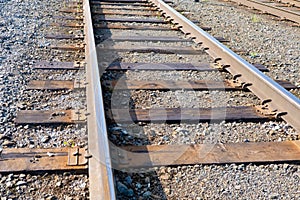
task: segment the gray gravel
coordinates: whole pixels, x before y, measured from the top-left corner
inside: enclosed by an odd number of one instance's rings
[[[240,7],[235,4],[216,0],[202,1],[200,3],[196,3],[190,0],[189,1],[175,0],[176,8],[189,11],[188,18],[195,20],[200,20],[203,25],[208,26],[212,28],[211,34],[215,36],[221,36],[230,40],[228,47],[238,49],[244,49],[249,51],[248,56],[243,56],[247,61],[259,63],[263,64],[271,70],[268,75],[275,79],[279,79],[288,80],[300,87],[299,79],[300,45],[300,35],[298,27],[293,27],[291,22],[287,22],[279,21],[268,15],[262,15],[254,11],[244,7]]]
[[[145,109],[158,108],[176,108],[180,107],[185,108],[218,107],[233,106],[250,105],[259,104],[259,99],[252,94],[248,92],[238,91],[234,92],[226,91],[191,91],[187,90],[165,91],[158,91],[140,90],[128,92],[129,91],[123,91],[114,91],[112,95],[112,99],[111,106],[114,108],[127,108],[129,103],[130,108],[141,108]],[[203,101],[199,101],[200,98]]]
[[[83,175],[73,175],[69,173],[62,174],[48,174],[38,175],[22,174],[18,174],[0,175],[0,194],[1,200],[18,199],[33,199],[54,200],[58,199],[75,200],[82,200],[88,198],[88,180],[87,176]]]
[[[23,1],[21,2],[10,2],[5,4],[1,4],[3,12],[1,12],[1,19],[6,19],[0,27],[1,31],[1,35],[5,38],[2,42],[0,47],[2,48],[1,55],[2,60],[1,65],[1,97],[1,115],[0,119],[1,125],[1,134],[5,135],[13,144],[21,143],[23,147],[29,147],[29,143],[17,140],[26,140],[26,133],[27,131],[14,124],[17,110],[34,109],[42,110],[57,109],[81,109],[85,108],[85,96],[84,91],[62,91],[54,92],[48,91],[26,90],[26,84],[31,80],[84,80],[84,71],[50,70],[36,70],[32,69],[34,62],[40,60],[72,61],[84,59],[83,53],[69,52],[60,52],[47,49],[50,44],[55,44],[55,40],[44,40],[44,32],[50,21],[52,15],[59,15],[60,6],[54,6],[56,1],[51,1],[44,4],[41,2],[31,2]],[[65,135],[65,140],[78,140],[85,137],[85,132],[81,130],[81,136],[77,135],[75,139],[72,134]],[[29,6],[33,8],[24,14],[19,14],[21,9],[27,10]],[[52,12],[46,13],[43,9],[48,6],[52,8]],[[33,133],[34,140],[38,141],[39,135]],[[34,132],[38,132],[42,127],[38,127]],[[52,140],[59,140],[53,136]],[[62,146],[57,144],[53,144],[53,146]],[[66,129],[62,125],[60,129]],[[20,5],[15,8],[15,4]],[[49,147],[48,143],[44,145]],[[0,144],[5,141],[1,140]],[[36,128],[32,127],[33,131]],[[43,127],[47,130],[49,128]]]
[[[58,11],[62,6],[55,1],[9,1],[1,0],[0,5],[0,90],[1,94],[0,139],[0,147],[56,147],[77,145],[82,146],[86,145],[86,127],[77,125],[52,127],[38,126],[15,126],[14,121],[17,109],[84,108],[83,92],[64,91],[55,93],[34,91],[24,91],[26,83],[32,79],[46,79],[51,80],[84,78],[84,74],[67,71],[56,72],[52,71],[35,71],[31,69],[34,60],[44,59],[49,60],[71,61],[83,59],[83,53],[62,53],[48,49],[54,41],[42,39],[47,30],[55,33],[57,29],[50,29],[48,25],[52,15],[59,15]],[[146,173],[134,173],[116,172],[116,186],[118,193],[118,199],[300,199],[299,187],[300,173],[299,165],[293,164],[285,164],[255,165],[251,164],[239,165],[203,166],[199,165],[176,167],[162,167]],[[190,11],[190,18],[197,20],[201,19],[201,25],[213,27],[212,34],[230,39],[229,47],[251,50],[243,57],[249,61],[264,64],[271,69],[270,77],[288,80],[299,86],[299,33],[298,28],[288,26],[290,23],[273,21],[268,16],[260,15],[249,10],[245,11],[230,4],[216,1],[203,1],[197,4],[192,1],[175,1],[178,7]],[[109,128],[110,138],[113,142],[122,145],[167,144],[194,144],[192,143],[281,141],[299,139],[295,131],[284,122],[265,122],[260,124],[240,122],[224,123],[218,124],[165,124],[129,125],[121,124],[113,125]],[[0,199],[88,199],[88,179],[86,175],[67,174],[47,174],[34,176],[22,174],[0,175]],[[205,98],[212,94],[198,92],[184,96],[183,92],[136,91],[131,93],[132,97],[131,105],[143,107],[167,107],[207,105],[197,102],[197,97]],[[175,55],[162,56],[157,54],[135,54],[123,53],[113,55],[109,61],[120,58],[129,62],[143,61],[148,62],[196,62],[211,61],[206,57]],[[166,72],[159,75],[154,72],[143,72],[143,78],[137,72],[127,72],[125,77],[136,80],[151,77],[152,79],[177,78],[197,79],[206,78],[206,74],[195,72]],[[218,93],[214,96],[227,105],[242,105],[250,103],[257,103],[257,99],[250,94],[242,93],[223,93],[222,98],[218,98]],[[164,32],[146,32],[146,34],[164,35]],[[75,31],[70,29],[61,31],[69,33]],[[111,77],[107,73],[103,78]],[[75,102],[67,103],[73,98]],[[42,101],[41,106],[36,99]],[[152,96],[159,96],[160,100]],[[295,95],[300,92],[295,90]]]
[[[182,122],[178,124],[160,124],[152,123],[141,126],[134,124],[123,124],[113,125],[109,128],[110,134],[110,139],[117,144],[122,145],[145,145],[176,144],[191,144],[214,143],[232,143],[255,142],[274,142],[294,140],[299,139],[299,135],[294,133],[292,128],[284,123],[264,122],[259,123],[245,122],[237,122],[225,123],[224,121],[218,124],[214,123],[204,123],[194,124]],[[248,128],[248,132],[244,130]]]
[[[79,41],[62,41],[48,40],[44,38],[44,34],[55,33],[74,33],[78,34],[83,32],[72,29],[51,28],[50,23],[59,21],[58,19],[54,19],[53,16],[66,15],[57,11],[66,6],[67,2],[59,2],[55,0],[43,1],[13,0],[15,1],[0,1],[0,97],[0,148],[51,148],[77,145],[82,147],[87,145],[86,130],[86,125],[74,125],[40,126],[16,125],[14,121],[18,110],[80,109],[85,108],[85,95],[84,91],[61,91],[53,92],[49,91],[25,90],[28,81],[33,80],[67,80],[84,79],[84,71],[76,71],[34,70],[32,67],[35,61],[42,60],[69,61],[84,60],[84,53],[72,52],[62,52],[49,49],[50,45],[66,43],[75,43]],[[88,199],[88,179],[87,175],[77,175],[66,173],[64,174],[46,174],[38,175],[18,174],[0,175],[0,194],[1,200],[16,199]]]
[[[122,183],[125,187],[118,187],[118,191],[122,194],[117,197],[120,199],[198,199],[262,199],[300,199],[299,185],[300,179],[299,173],[300,169],[298,165],[282,164],[259,165],[249,164],[240,164],[238,165],[232,164],[230,165],[196,165],[192,166],[168,167],[155,168],[154,171],[145,173],[130,173],[118,172],[117,182]]]
[[[252,164],[210,165],[202,165],[156,168],[151,171],[134,173],[115,171],[118,199],[236,199],[300,199],[299,182],[299,165],[294,164],[266,164],[256,165]],[[252,63],[261,63],[271,70],[267,75],[275,79],[288,80],[299,86],[299,33],[298,28],[290,26],[290,22],[283,22],[273,21],[270,16],[262,15],[231,4],[213,0],[200,2],[175,0],[175,6],[179,9],[187,10],[183,13],[193,20],[200,20],[200,25],[212,27],[211,35],[227,38],[231,42],[225,44],[231,48],[246,50],[247,54],[242,54],[243,58]],[[159,124],[155,123],[145,124],[110,124],[109,129],[109,139],[118,145],[191,144],[212,143],[275,142],[290,140],[298,140],[299,136],[290,126],[283,122],[268,121],[259,123],[245,122],[223,122],[219,124],[209,123],[189,124],[185,123],[173,124]],[[137,108],[192,107],[213,106],[207,101],[212,99],[220,105],[236,106],[258,104],[259,100],[251,94],[244,92],[228,92],[220,91],[216,92],[186,91],[151,91],[141,90],[139,91],[111,91],[106,93],[106,105],[116,108]],[[194,80],[205,79],[222,80],[231,76],[221,73],[206,73],[191,71],[180,72],[156,71],[128,71],[124,73],[107,72],[101,79],[106,80],[122,78],[133,80]],[[191,62],[195,64],[202,62],[211,62],[210,58],[205,55],[196,56],[131,53],[123,53],[113,52],[113,55],[99,55],[101,68],[116,59],[125,62]],[[127,32],[111,30],[105,33],[109,35],[152,35],[152,31],[131,31]],[[163,36],[163,32],[156,31],[155,35]],[[299,90],[294,90],[293,93],[299,94]],[[113,97],[111,102],[108,100]]]

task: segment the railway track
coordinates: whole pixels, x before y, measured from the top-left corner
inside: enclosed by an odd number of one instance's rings
[[[87,109],[51,110],[21,110],[17,112],[16,124],[35,126],[41,124],[48,126],[55,124],[87,124],[88,136],[88,148],[81,147],[41,149],[12,149],[6,148],[2,150],[0,171],[4,173],[73,171],[79,173],[89,174],[90,199],[131,199],[141,197],[146,198],[168,198],[166,190],[153,192],[147,191],[138,191],[139,186],[132,186],[129,174],[141,172],[152,173],[155,168],[167,166],[190,166],[202,164],[259,163],[293,162],[299,161],[299,140],[276,142],[251,142],[247,141],[231,143],[223,142],[220,132],[226,122],[246,122],[285,121],[294,128],[295,132],[299,132],[300,128],[299,114],[300,110],[299,99],[286,90],[298,88],[287,81],[270,79],[262,72],[268,69],[258,63],[248,63],[224,45],[228,40],[218,37],[213,37],[207,33],[209,27],[199,27],[169,6],[173,2],[154,1],[106,0],[104,1],[89,1],[70,3],[68,9],[61,10],[64,15],[56,17],[66,22],[51,25],[79,29],[84,29],[84,34],[57,33],[46,35],[46,38],[57,40],[75,40],[71,43],[57,42],[50,46],[51,50],[85,52],[85,60],[73,60],[69,62],[39,61],[34,64],[35,70],[86,70],[86,79],[68,80],[30,80],[27,85],[27,90],[69,91],[86,90]],[[197,140],[190,142],[168,143],[161,139],[158,143],[155,138],[160,133],[153,130],[152,124],[164,124],[162,137],[173,137],[177,134],[191,134],[187,124],[192,124],[198,127],[209,126],[216,131],[206,134],[194,135]],[[220,101],[219,96],[227,92],[236,92],[240,95],[252,96],[254,100],[248,102],[256,105],[229,105]],[[168,92],[172,95],[167,99],[178,98],[179,103],[172,105],[164,102],[164,95]],[[159,185],[159,180],[144,180],[146,185]],[[194,99],[201,102],[193,103]],[[122,178],[127,180],[124,185]]]

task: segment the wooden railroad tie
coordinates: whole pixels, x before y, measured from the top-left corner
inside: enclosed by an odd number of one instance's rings
[[[116,29],[133,30],[154,30],[163,31],[178,30],[178,28],[175,28],[163,26],[148,26],[140,25],[142,26],[133,25],[129,25],[111,24],[96,24],[98,23],[94,24],[94,28],[97,29]]]
[[[33,80],[29,82],[26,88],[28,90],[69,90],[80,89],[84,89],[86,84],[82,81],[76,81],[58,80]]]
[[[157,12],[146,12],[148,13],[138,11],[126,12],[123,11],[123,10],[119,10],[121,11],[117,12],[118,15],[133,16],[144,16],[148,17],[153,16],[158,16],[159,14],[159,12],[155,11]],[[94,15],[96,14],[97,16],[102,15],[116,15],[116,14],[115,10],[104,10],[100,9],[102,10],[96,10],[92,11],[93,16]]]
[[[125,23],[125,22],[132,23],[153,23],[162,24],[166,24],[167,22],[163,20],[154,18],[150,19],[136,18],[121,18],[105,17],[94,17],[93,19],[97,22],[108,22]]]
[[[147,168],[163,166],[193,165],[198,164],[220,164],[243,163],[263,163],[286,162],[294,162],[300,160],[300,141],[269,142],[233,143],[221,144],[223,143],[211,144],[183,145],[158,145],[136,146],[131,146],[119,147],[112,145],[110,146],[112,161],[113,168],[120,170],[128,170],[136,168]]]
[[[162,20],[154,18],[150,19],[136,18],[123,18],[105,17],[94,17],[93,19],[97,21],[98,22],[109,22],[126,23],[150,23],[155,24],[153,23],[160,24],[165,24],[169,22],[165,20]],[[198,23],[200,21],[193,21],[194,23]]]
[[[173,166],[203,164],[220,164],[243,163],[263,163],[286,162],[292,162],[299,161],[300,155],[300,141],[298,141],[243,143],[230,143],[224,144],[220,143],[214,144],[178,145],[160,145],[130,146],[120,147],[110,144],[110,149],[113,169],[122,170],[133,170],[141,168],[150,168],[162,166]],[[88,173],[88,160],[94,156],[88,153],[85,149],[76,147],[70,148],[64,148],[39,149],[31,148],[4,148],[0,153],[0,173],[40,172],[53,171],[71,171],[79,173]]]
[[[210,63],[201,63],[197,64],[187,63],[134,63],[118,62],[114,62],[110,64],[109,65],[105,70],[109,71],[112,70],[163,70],[185,70],[206,71],[219,71],[219,70],[223,71],[225,68],[224,69],[220,68],[216,68],[214,64]],[[253,64],[258,70],[266,72],[269,71],[266,67],[260,64]]]
[[[44,38],[49,39],[56,39],[58,40],[67,39],[80,40],[78,39],[82,40],[84,39],[84,35],[76,35],[70,34],[66,35],[68,34],[63,35],[49,34],[44,36],[46,37]]]
[[[148,1],[146,0],[102,0],[101,2],[99,1],[91,1],[92,4],[98,4],[104,2],[108,2],[123,3],[128,3],[129,5],[133,3],[135,4],[138,3],[148,3]],[[173,2],[168,0],[164,0],[165,3],[173,3]]]
[[[147,81],[127,80],[114,80],[110,81],[103,81],[102,84],[105,87],[111,90],[179,90],[183,89],[188,90],[243,90],[242,86],[235,85],[230,81],[228,80],[222,81],[202,80],[184,81],[160,80],[154,81]],[[297,87],[289,82],[281,80],[277,80],[278,84],[287,89],[296,89]]]
[[[42,61],[37,61],[33,66],[34,69],[55,70],[75,70],[84,69],[85,67],[85,63],[84,61],[66,62],[49,61],[45,61],[41,60]]]
[[[78,20],[83,21],[83,16],[53,16],[54,19],[71,20]]]
[[[88,165],[88,160],[90,156],[84,148],[55,148],[47,149],[25,148],[8,148],[2,149],[2,152],[0,152],[0,173],[32,172],[36,172],[55,171],[55,172],[62,171],[69,171],[76,172],[87,173]]]
[[[144,5],[146,6],[137,6],[137,4],[133,4],[129,7],[124,7],[123,4],[113,4],[102,2],[91,2],[92,6],[91,8],[91,12],[93,12],[95,10],[105,10],[110,9],[108,10],[114,9],[119,11],[120,10],[137,11],[135,10],[142,11],[157,11],[158,9],[154,7],[151,7],[147,4]]]
[[[63,23],[54,23],[48,24],[51,26],[60,27],[75,28],[84,28],[84,24],[82,23],[78,23],[67,22]]]
[[[252,106],[238,106],[236,107],[227,107],[205,108],[164,108],[142,109],[115,109],[107,110],[106,115],[109,120],[113,122],[119,123],[142,122],[150,123],[165,122],[203,122],[212,121],[216,122],[225,120],[226,121],[253,121],[270,120],[275,118],[275,115],[264,115],[257,111],[256,107]]]
[[[85,111],[83,110],[45,110],[47,111],[41,110],[21,110],[17,112],[17,116],[15,122],[17,124],[67,124],[84,123],[86,122],[86,118]]]
[[[100,4],[94,4],[92,8],[92,12],[95,11],[104,11],[108,10],[109,11],[113,10],[118,11],[125,11],[123,10],[130,11],[158,11],[158,9],[154,7],[145,6],[141,7],[135,7],[133,6],[129,7],[125,7],[119,4],[109,5],[111,4],[103,4],[104,3]],[[186,10],[181,9],[177,9],[178,12],[186,12]],[[98,2],[100,3],[102,2]]]
[[[60,12],[65,13],[76,13],[80,14],[84,12],[83,11],[82,9],[61,9]]]
[[[105,39],[109,41],[124,42],[124,41],[137,42],[151,41],[156,42],[191,42],[191,40],[190,39],[186,39],[177,37],[153,37],[135,36],[112,36],[105,38]]]
[[[138,6],[142,5],[140,4],[150,6],[149,2],[145,0],[136,0],[138,1],[132,0],[117,0],[119,1],[113,0],[106,0],[102,1],[91,1],[91,4],[116,4],[135,5],[140,5]],[[173,4],[175,2],[166,0],[164,2],[169,4]]]
[[[73,51],[77,51],[84,50],[85,46],[85,44],[79,43],[81,44],[69,45],[57,45],[53,46],[55,45],[50,46],[51,49],[58,50]]]
[[[110,36],[112,37],[102,38],[103,39],[110,41],[122,42],[126,41],[133,42],[143,42],[147,41],[158,42],[192,42],[192,39],[188,39],[176,37],[154,37],[136,36]],[[224,38],[220,37],[214,37],[220,42],[230,42]]]
[[[163,54],[181,54],[194,55],[205,54],[205,51],[203,50],[197,50],[192,47],[163,46],[127,46],[121,45],[115,44],[117,45],[109,46],[97,46],[97,48],[99,51],[118,52],[126,52],[135,53],[133,52],[142,53],[151,53],[151,52]]]
[[[104,2],[100,1],[102,2],[98,1],[98,2],[95,1],[90,3],[93,5],[109,6],[127,6],[129,5],[124,2]],[[136,3],[131,3],[130,6],[139,7],[151,7],[151,5],[147,2],[134,2]]]

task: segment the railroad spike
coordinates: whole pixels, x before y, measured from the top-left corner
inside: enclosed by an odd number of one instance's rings
[[[248,87],[252,85],[252,83],[245,83],[242,85],[242,89],[246,89]]]
[[[216,63],[221,60],[223,59],[219,57],[214,59],[214,63]]]
[[[261,104],[263,105],[267,105],[266,104],[271,102],[273,100],[271,99],[264,99],[266,100],[262,100]]]
[[[233,76],[233,80],[236,80],[243,75],[240,74],[236,74]]]
[[[275,116],[276,119],[279,119],[283,116],[289,113],[285,112],[277,112]]]
[[[215,67],[221,71],[225,71],[227,67],[228,68],[231,66],[229,65],[222,64],[218,62],[216,63],[214,63],[214,67]]]

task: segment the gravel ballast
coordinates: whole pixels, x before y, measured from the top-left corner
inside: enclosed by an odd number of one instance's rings
[[[236,4],[217,0],[201,1],[199,3],[189,0],[190,1],[174,0],[176,9],[183,9],[188,11],[187,18],[194,20],[201,20],[201,25],[208,26],[212,28],[211,34],[214,36],[221,36],[231,41],[227,44],[230,48],[248,50],[248,56],[241,56],[249,62],[262,64],[271,70],[266,74],[274,79],[288,80],[297,86],[300,86],[299,77],[300,73],[299,64],[300,60],[299,56],[300,52],[300,46],[299,42],[300,38],[299,27],[295,27],[293,23],[278,20],[278,18],[270,15],[261,14],[246,7],[241,7]],[[299,95],[299,89],[295,93]]]
[[[39,1],[19,0],[9,1],[5,0],[0,2],[0,101],[0,149],[7,148],[52,148],[77,145],[82,147],[87,145],[86,130],[86,125],[68,125],[42,126],[16,125],[14,122],[18,110],[40,110],[63,109],[83,109],[86,107],[84,91],[59,91],[55,92],[49,91],[26,90],[26,84],[31,80],[69,80],[84,79],[85,76],[84,71],[50,70],[37,70],[33,69],[34,62],[39,60],[72,61],[84,59],[84,52],[66,52],[50,50],[50,45],[67,44],[77,43],[78,41],[71,41],[67,40],[58,42],[54,40],[49,40],[44,38],[45,34],[54,33],[64,34],[73,32],[78,34],[83,32],[70,29],[52,28],[50,24],[58,20],[53,16],[65,15],[58,11],[65,7],[69,3],[54,0],[46,1]],[[22,174],[0,174],[0,200],[17,199],[88,199],[88,186],[89,184],[87,175],[76,175],[72,173],[54,174],[43,173],[38,175]]]
[[[0,0],[0,113],[0,148],[47,148],[69,146],[87,146],[86,125],[54,126],[50,128],[45,126],[16,126],[13,122],[19,109],[85,109],[84,91],[64,91],[54,92],[26,91],[25,87],[29,80],[37,79],[56,80],[71,80],[84,77],[84,72],[64,71],[57,72],[53,70],[45,71],[32,69],[35,60],[49,60],[66,61],[83,60],[84,53],[68,53],[49,50],[50,45],[64,43],[43,39],[48,29],[52,32],[57,31],[49,26],[53,16],[62,15],[57,11],[67,5],[56,0],[44,1],[15,0],[17,1]],[[300,167],[294,163],[283,163],[281,164],[246,164],[181,166],[177,167],[163,167],[137,172],[123,172],[115,170],[117,199],[276,199],[300,199]],[[226,45],[232,48],[248,50],[248,54],[243,56],[248,62],[265,64],[270,70],[268,75],[275,79],[288,80],[299,87],[299,28],[290,26],[290,23],[275,21],[269,16],[259,14],[232,4],[213,0],[196,2],[174,0],[176,7],[190,12],[188,17],[194,20],[201,20],[201,25],[212,27],[212,35],[221,36],[232,41]],[[282,141],[299,139],[297,133],[284,122],[269,121],[260,123],[246,122],[233,122],[186,124],[188,123],[170,124],[111,124],[108,128],[110,141],[118,145],[140,145],[224,143]],[[0,200],[17,199],[88,199],[88,176],[65,173],[36,175],[20,174],[0,174]],[[258,103],[258,99],[247,92],[211,92],[191,91],[135,91],[114,93],[116,98],[112,106],[122,106],[123,99],[129,102],[126,106],[141,108],[174,107],[198,107],[212,104],[200,101],[213,99],[223,105],[238,106]],[[122,75],[131,80],[196,80],[206,78],[221,80],[229,76],[222,73],[208,74],[201,72],[188,71],[182,72],[163,72],[129,71]],[[195,63],[212,61],[208,56],[169,55],[134,53],[115,53],[109,62],[119,58],[126,62],[188,62]],[[174,36],[178,34],[155,31],[132,31],[126,34],[158,36]],[[107,72],[101,79],[115,79],[121,75]],[[110,91],[105,93],[106,103],[111,96]],[[117,30],[115,35],[122,35],[122,31]],[[300,96],[299,89],[292,92]],[[66,33],[72,33],[71,29]]]
[[[123,172],[115,170],[117,199],[273,199],[296,199],[300,198],[299,183],[299,167],[296,163],[282,164],[252,164],[200,165],[173,167],[162,167],[148,170],[144,173],[140,171]],[[241,56],[249,62],[263,64],[271,71],[267,75],[274,79],[288,80],[299,87],[299,28],[290,26],[290,22],[273,21],[272,17],[258,14],[258,13],[233,4],[216,1],[202,1],[198,3],[191,1],[175,1],[174,5],[178,9],[185,10],[184,14],[193,20],[199,20],[201,26],[212,27],[210,33],[214,36],[223,37],[229,40],[225,45],[233,49],[247,50]],[[109,139],[116,144],[121,146],[132,145],[193,144],[212,143],[275,142],[299,139],[299,135],[285,122],[268,121],[259,123],[239,122],[203,123],[194,124],[182,123],[177,124],[155,123],[123,124],[118,122],[109,126]],[[139,90],[137,91],[109,91],[105,92],[106,105],[115,108],[145,108],[143,109],[213,106],[207,101],[212,99],[220,105],[234,106],[260,104],[259,100],[248,92],[212,91],[207,92],[178,90],[178,91]],[[224,73],[206,73],[191,71],[178,72],[162,71],[129,71],[122,73],[110,72],[104,73],[103,80],[121,79],[138,80],[197,80],[202,79],[223,80],[231,76]],[[116,60],[127,62],[190,62],[194,64],[201,62],[211,62],[210,58],[206,55],[189,56],[185,55],[164,55],[153,53],[122,53],[115,51],[103,61],[99,60],[100,67],[105,67],[107,63]],[[106,35],[142,35],[149,36],[148,31],[118,31],[112,30],[106,32]],[[163,32],[156,31],[155,36],[163,36]],[[299,89],[291,91],[298,96]],[[147,42],[143,43],[150,46],[154,45]],[[177,35],[183,37],[182,33]]]

